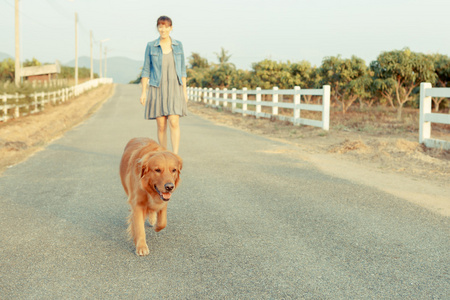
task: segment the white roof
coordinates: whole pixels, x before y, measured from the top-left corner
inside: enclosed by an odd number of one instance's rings
[[[51,65],[34,66],[30,67],[25,67],[21,69],[21,76],[24,77],[39,75],[50,74],[60,73],[61,71],[60,65],[58,61],[56,61],[55,64]]]

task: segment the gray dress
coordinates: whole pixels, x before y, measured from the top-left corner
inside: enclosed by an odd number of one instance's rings
[[[148,91],[145,109],[145,119],[156,119],[157,117],[173,115],[186,116],[187,114],[187,105],[183,90],[183,86],[179,84],[176,72],[173,51],[163,55],[160,87],[149,86]]]

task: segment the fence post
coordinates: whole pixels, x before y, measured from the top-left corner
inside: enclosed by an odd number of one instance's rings
[[[8,111],[7,100],[7,96],[8,95],[4,94],[3,99],[3,114],[4,116],[3,121],[6,122],[7,122],[8,118]]]
[[[17,118],[20,116],[19,107],[19,97],[18,93],[15,93],[15,104],[14,117]]]
[[[34,98],[34,103],[35,109],[34,107],[34,112],[38,112],[38,105],[37,98],[37,94],[36,92],[33,94]]]
[[[207,88],[203,88],[202,91],[202,99],[203,103],[207,103],[207,96],[208,96],[207,92]]]
[[[428,140],[431,136],[431,122],[426,122],[425,120],[425,116],[427,113],[431,113],[431,100],[432,102],[431,96],[426,97],[426,89],[431,88],[433,88],[432,87],[431,83],[424,83],[424,82],[420,84],[420,116],[419,123],[420,121],[419,128],[419,143],[423,143],[427,138]]]
[[[296,125],[300,123],[301,112],[300,105],[301,96],[300,92],[301,88],[299,86],[295,86],[294,89],[294,117],[293,124]]]
[[[223,107],[227,107],[228,91],[228,89],[226,88],[224,88],[223,99],[224,99],[223,106]]]
[[[330,119],[330,85],[324,85],[323,88],[323,92],[322,107],[323,105],[322,114],[322,124],[323,122],[322,129],[325,130],[329,131]]]
[[[256,103],[257,101],[256,108],[256,118],[259,118],[259,116],[261,113],[261,89],[262,88],[258,87],[256,89]]]
[[[218,106],[219,106],[219,101],[218,99],[220,95],[219,89],[218,87],[214,90],[216,91],[215,96],[216,100],[215,101],[215,105]]]
[[[245,87],[243,88],[242,101],[243,99],[242,114],[244,116],[246,116],[247,106],[247,102],[248,96],[247,91],[247,87]]]
[[[237,100],[236,88],[233,88],[232,91],[232,110],[233,114],[236,108],[236,98]]]
[[[42,111],[43,111],[45,107],[45,103],[44,92],[41,92],[41,103]]]
[[[212,104],[213,92],[212,93],[213,89],[211,88],[209,88],[209,92],[208,96],[209,102],[208,100],[209,104]]]
[[[273,87],[273,90],[274,92],[272,96],[272,101],[274,105],[272,108],[272,115],[278,115],[278,97],[277,90],[278,92],[278,87]]]

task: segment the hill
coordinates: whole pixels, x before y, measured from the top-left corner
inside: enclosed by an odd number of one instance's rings
[[[112,77],[115,83],[128,83],[138,77],[141,71],[143,61],[139,61],[130,59],[125,57],[112,57],[107,59],[107,68],[106,77]],[[83,67],[90,68],[90,58],[85,56],[78,58],[78,66]],[[99,63],[98,59],[94,59],[93,62],[94,68],[94,72],[98,74],[99,72]],[[66,66],[75,67],[75,60],[72,60],[64,64]],[[104,71],[104,62],[102,62],[102,68]]]
[[[6,53],[0,52],[0,61],[4,61],[2,60],[9,58],[13,58],[13,57]]]

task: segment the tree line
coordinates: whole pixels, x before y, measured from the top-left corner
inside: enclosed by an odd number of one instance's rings
[[[244,87],[251,89],[258,87],[265,89],[270,89],[276,86],[282,89],[291,89],[298,85],[303,89],[320,88],[324,85],[331,85],[331,105],[338,106],[344,114],[353,105],[357,103],[361,106],[371,106],[380,105],[395,108],[400,119],[403,107],[418,107],[418,101],[419,87],[421,82],[429,82],[435,87],[450,87],[450,59],[447,55],[437,54],[425,54],[411,51],[408,47],[401,50],[386,51],[379,54],[377,58],[368,65],[359,57],[344,58],[339,55],[324,58],[320,67],[312,66],[308,61],[294,62],[283,62],[266,59],[252,64],[252,70],[245,70],[237,69],[234,64],[230,62],[231,55],[223,47],[220,53],[216,53],[218,63],[211,63],[197,53],[193,53],[188,59],[188,86],[207,88],[235,88],[240,89]],[[450,103],[448,98],[433,98],[434,111],[448,109]]]

